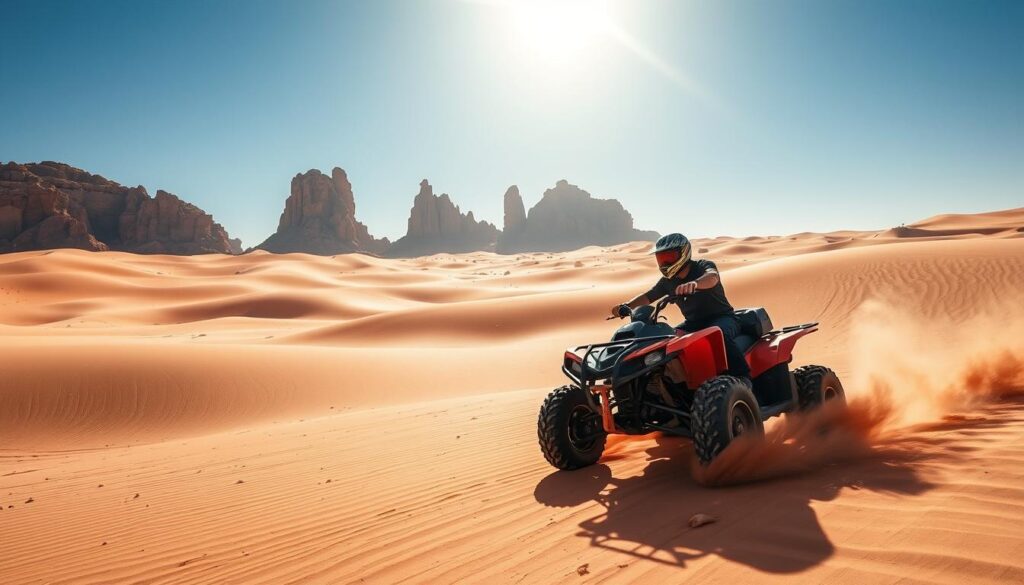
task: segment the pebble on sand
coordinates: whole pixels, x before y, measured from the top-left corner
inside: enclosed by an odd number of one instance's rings
[[[698,513],[690,517],[688,524],[690,528],[696,528],[716,522],[717,518],[708,514]]]

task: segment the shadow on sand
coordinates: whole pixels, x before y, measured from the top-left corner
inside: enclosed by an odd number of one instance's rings
[[[660,437],[646,450],[647,464],[641,474],[622,479],[615,478],[605,463],[574,472],[553,472],[535,486],[535,499],[546,506],[575,507],[594,500],[604,511],[580,522],[580,537],[589,538],[592,546],[614,550],[647,560],[683,567],[689,561],[708,555],[714,555],[771,573],[793,573],[813,567],[833,555],[834,548],[817,519],[812,502],[834,500],[843,487],[909,495],[920,494],[933,486],[919,477],[914,464],[921,457],[904,457],[894,453],[878,453],[867,459],[830,466],[793,477],[734,487],[713,489],[700,486],[689,476],[687,464],[693,456],[689,441]],[[695,529],[688,528],[688,519],[697,512],[717,517],[718,522]]]

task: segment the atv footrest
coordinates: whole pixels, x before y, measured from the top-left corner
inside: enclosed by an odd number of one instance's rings
[[[689,428],[685,426],[676,427],[672,428],[650,423],[647,423],[646,427],[669,435],[687,438],[692,438],[692,434]]]
[[[682,410],[671,407],[665,405],[647,401],[641,403],[645,406],[651,407],[666,411],[676,415],[684,418],[688,421],[690,418],[690,413]]]
[[[766,419],[783,414],[788,411],[796,409],[796,404],[791,401],[786,401],[784,402],[761,407],[760,412],[762,419]]]

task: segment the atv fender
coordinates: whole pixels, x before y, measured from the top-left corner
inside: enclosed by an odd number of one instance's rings
[[[669,341],[666,350],[668,354],[678,353],[678,358],[685,372],[686,384],[688,388],[695,389],[707,380],[714,377],[727,370],[727,360],[722,331],[717,327],[709,327],[693,333],[683,335]]]
[[[792,352],[796,342],[800,337],[819,330],[815,325],[807,327],[770,334],[756,342],[746,354],[746,358],[751,371],[751,378],[755,378],[771,368],[781,363],[789,363],[792,359]]]

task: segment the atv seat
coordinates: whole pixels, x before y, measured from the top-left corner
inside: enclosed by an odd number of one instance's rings
[[[734,341],[742,353],[747,353],[760,338],[772,330],[773,327],[769,316],[764,308],[751,308],[747,309],[740,309],[734,312],[740,322],[741,334],[734,339]]]
[[[741,353],[747,353],[759,339],[755,337],[745,333],[736,337],[734,341]]]
[[[739,320],[742,334],[749,335],[756,339],[761,337],[770,332],[774,328],[765,308],[759,308],[738,309],[734,313]]]

